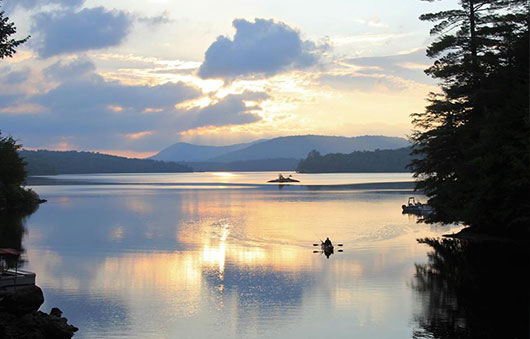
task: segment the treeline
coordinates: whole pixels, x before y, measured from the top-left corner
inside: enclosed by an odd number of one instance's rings
[[[407,167],[411,160],[410,151],[410,147],[400,148],[401,149],[389,150],[361,151],[356,151],[348,154],[336,153],[332,153],[325,155],[321,155],[318,151],[314,150],[309,153],[306,159],[301,160],[297,166],[296,171],[302,173],[323,173],[382,172],[408,172]]]
[[[29,175],[79,174],[96,173],[135,173],[176,172],[189,172],[194,171],[188,166],[171,162],[166,162],[147,159],[134,159],[92,152],[64,151],[55,151],[41,150],[35,151],[23,150],[19,152],[20,157],[26,162],[26,169]]]

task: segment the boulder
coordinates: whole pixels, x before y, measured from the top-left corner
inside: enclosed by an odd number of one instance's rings
[[[42,290],[37,285],[31,285],[27,286],[23,286],[6,290],[0,291],[0,311],[6,311],[18,315],[23,315],[32,312],[37,311],[44,302],[44,296]]]

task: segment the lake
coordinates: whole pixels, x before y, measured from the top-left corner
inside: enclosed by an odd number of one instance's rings
[[[34,178],[32,188],[48,201],[26,220],[26,233],[23,241],[27,269],[37,273],[37,284],[44,290],[45,302],[41,309],[46,312],[55,306],[60,308],[71,323],[80,328],[75,337],[87,338],[319,338],[325,333],[334,338],[410,338],[421,328],[419,320],[426,311],[425,296],[415,288],[416,264],[426,264],[429,246],[417,243],[416,238],[433,237],[458,231],[461,227],[418,224],[415,216],[401,213],[401,207],[412,194],[424,202],[426,198],[411,191],[411,175],[406,173],[364,174],[292,174],[302,182],[296,185],[265,184],[278,175],[272,172],[232,173],[130,174],[68,175]],[[314,246],[328,236],[335,244],[335,253],[328,258]]]

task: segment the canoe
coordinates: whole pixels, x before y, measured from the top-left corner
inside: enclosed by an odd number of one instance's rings
[[[334,246],[332,245],[326,245],[325,243],[321,243],[321,247],[322,251],[326,254],[332,254],[334,250]]]
[[[270,183],[277,183],[294,182],[300,182],[299,180],[288,178],[285,178],[281,179],[277,179],[267,181]]]

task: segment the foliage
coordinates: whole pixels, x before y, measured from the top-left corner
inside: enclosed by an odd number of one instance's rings
[[[18,150],[22,147],[11,137],[2,137],[0,132],[0,211],[17,209],[16,210],[30,211],[34,210],[39,200],[37,194],[30,189],[25,189],[21,186],[25,184],[25,180],[27,175],[24,161],[18,156]]]
[[[441,93],[430,93],[429,102],[425,112],[412,114],[415,130],[412,136],[413,154],[419,157],[411,162],[411,167],[417,180],[417,189],[424,190],[436,212],[426,218],[426,222],[439,222],[446,223],[461,222],[483,232],[520,234],[528,232],[530,204],[530,137],[528,99],[528,43],[529,9],[524,0],[461,0],[459,9],[421,15],[420,19],[437,22],[430,33],[439,37],[427,48],[427,55],[435,59],[433,66],[426,70],[427,74],[440,81]]]
[[[172,162],[166,162],[147,159],[131,159],[122,157],[90,152],[64,151],[48,151],[44,150],[34,151],[22,150],[19,155],[28,163],[27,166],[30,175],[80,174],[85,173],[142,173],[165,172],[192,172],[190,167]]]
[[[409,146],[408,147],[392,150],[356,151],[349,154],[333,153],[322,156],[318,151],[314,150],[308,153],[307,158],[300,161],[296,170],[302,173],[346,173],[375,172],[407,172],[406,166],[411,161],[410,150]]]
[[[15,48],[24,43],[31,37],[29,36],[23,39],[16,40],[9,37],[17,32],[14,23],[10,22],[8,17],[4,17],[4,11],[0,11],[0,59],[7,57],[12,57],[15,52]]]

